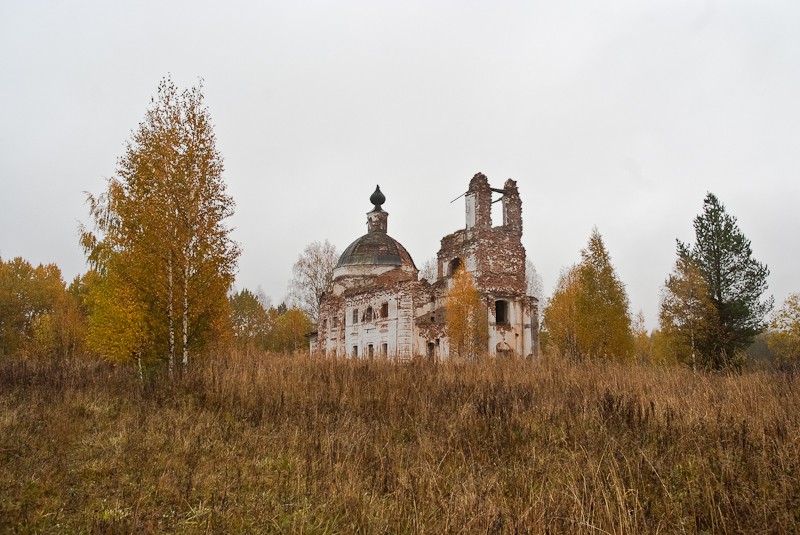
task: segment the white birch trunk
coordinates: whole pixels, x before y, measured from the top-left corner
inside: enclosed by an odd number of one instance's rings
[[[189,271],[188,258],[184,266],[184,271],[183,275],[184,279],[183,292],[183,357],[183,366],[185,370],[188,365],[189,356],[188,345],[189,300],[188,295]]]

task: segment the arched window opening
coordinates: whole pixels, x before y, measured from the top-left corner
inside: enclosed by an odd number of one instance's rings
[[[514,352],[512,348],[505,342],[501,342],[496,345],[496,356],[499,358],[510,358],[514,356]]]
[[[460,258],[454,258],[449,264],[448,272],[449,276],[453,276],[458,270],[462,265],[462,262]]]

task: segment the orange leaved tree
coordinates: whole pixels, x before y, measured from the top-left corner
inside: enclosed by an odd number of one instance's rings
[[[488,310],[473,282],[471,274],[462,267],[452,276],[451,285],[447,297],[445,320],[446,329],[449,340],[450,353],[461,358],[476,358],[487,351],[488,337]]]

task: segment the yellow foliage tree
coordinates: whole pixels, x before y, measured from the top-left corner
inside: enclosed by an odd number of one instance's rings
[[[246,288],[229,297],[229,301],[231,312],[231,321],[235,345],[240,349],[247,350],[260,349],[267,349],[268,338],[274,326],[274,319],[269,313],[265,306],[266,298],[261,298]]]
[[[90,312],[88,324],[87,343],[89,349],[119,363],[136,362],[141,371],[143,354],[148,341],[147,311],[130,285],[123,284],[111,277],[100,278],[95,275],[96,279],[89,292],[87,303]],[[111,337],[108,333],[115,333]]]
[[[712,300],[709,287],[701,269],[687,253],[679,251],[679,255],[672,273],[666,281],[662,292],[659,315],[660,327],[659,360],[663,362],[682,362],[695,369],[698,365],[707,366],[703,355],[718,354],[718,350],[715,346],[715,328],[719,323],[717,319],[717,311]]]
[[[273,351],[290,353],[301,350],[307,350],[308,346],[308,340],[307,335],[312,331],[313,325],[308,315],[302,310],[295,308],[291,308],[280,313],[277,313],[277,309],[271,309],[272,315],[275,315],[274,326],[268,338],[268,348]]]
[[[166,359],[171,372],[178,358],[185,368],[188,364],[190,351],[205,349],[226,332],[229,323],[227,293],[233,281],[239,250],[224,221],[233,214],[233,200],[225,193],[222,158],[217,149],[210,116],[203,99],[202,86],[180,92],[168,77],[159,84],[158,93],[119,161],[116,176],[109,181],[107,191],[96,197],[89,195],[90,211],[96,231],[82,229],[81,242],[92,266],[104,277],[111,277],[102,290],[117,298],[97,301],[112,306],[118,301],[122,308],[113,314],[124,316],[132,312],[125,303],[135,301],[135,314],[145,313],[145,352]],[[94,322],[95,337],[101,325],[109,326],[106,338],[117,336],[114,327],[103,319]]]
[[[566,356],[576,359],[580,357],[580,349],[577,338],[578,310],[578,305],[580,286],[577,266],[572,266],[560,274],[556,289],[543,311],[543,348],[547,350],[554,349]]]
[[[488,336],[488,310],[473,282],[472,277],[462,266],[452,277],[450,290],[447,295],[445,318],[446,331],[448,336],[451,354],[463,358],[475,358],[487,352]]]
[[[634,352],[634,339],[631,327],[628,298],[624,286],[617,276],[600,234],[595,227],[586,249],[581,251],[582,261],[562,274],[556,290],[545,308],[543,326],[547,333],[546,338],[548,345],[566,356],[577,359],[584,357],[623,360],[631,359]]]
[[[788,297],[779,310],[775,313],[770,326],[772,331],[768,338],[768,345],[780,360],[782,365],[800,363],[800,293],[793,293]]]
[[[59,269],[55,264],[41,265],[34,267],[24,259],[18,257],[6,262],[0,259],[0,355],[13,354],[33,356],[72,357],[83,349],[84,318],[79,309],[77,298],[67,291]]]

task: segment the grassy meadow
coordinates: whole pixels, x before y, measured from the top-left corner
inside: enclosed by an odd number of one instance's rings
[[[153,375],[140,382],[135,369],[89,359],[63,362],[7,359],[0,361],[0,532],[45,533],[661,533],[792,533],[800,530],[800,377],[766,370],[738,375],[694,374],[687,369],[566,362],[554,358],[461,363],[393,365],[382,361],[335,360],[272,354],[236,354],[199,363],[179,381]]]

